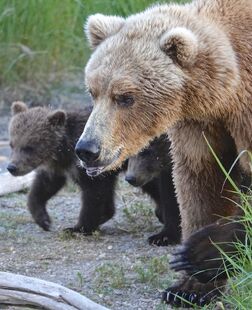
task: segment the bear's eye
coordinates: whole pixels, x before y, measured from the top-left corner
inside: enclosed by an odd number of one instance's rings
[[[10,142],[10,148],[13,149],[13,144],[14,143]]]
[[[96,97],[96,95],[94,91],[90,89],[88,89],[88,91],[92,99],[95,99]]]
[[[26,153],[32,153],[34,150],[34,148],[30,146],[26,146],[22,148],[22,151]]]
[[[134,99],[132,95],[128,94],[125,94],[121,95],[116,95],[115,97],[115,101],[118,106],[124,107],[128,107],[133,105],[134,103]]]

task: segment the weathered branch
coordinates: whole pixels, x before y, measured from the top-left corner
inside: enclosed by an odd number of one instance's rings
[[[0,174],[0,196],[1,196],[14,192],[16,192],[29,188],[33,180],[35,172],[32,172],[24,176],[14,177],[7,172],[5,173]]]
[[[110,310],[94,302],[82,295],[58,284],[34,278],[5,272],[0,272],[0,304],[5,305],[23,306],[42,309],[55,310]]]
[[[9,141],[0,141],[0,147],[5,147],[9,146]]]

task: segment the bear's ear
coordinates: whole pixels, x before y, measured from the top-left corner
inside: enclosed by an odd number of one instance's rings
[[[53,126],[64,126],[66,119],[66,113],[62,110],[58,110],[51,112],[48,117],[48,119],[49,123]]]
[[[195,62],[198,54],[198,41],[196,35],[190,30],[183,27],[176,27],[166,32],[161,36],[160,40],[160,44],[161,50],[165,52],[169,56],[176,62],[177,62],[184,67],[188,67],[192,66]]]
[[[108,37],[114,34],[115,34],[121,29],[125,22],[124,18],[116,16],[108,16],[101,14],[96,14],[88,17],[86,24],[84,26],[84,30],[85,32],[90,45],[93,49],[97,47],[100,43]]]
[[[28,109],[27,105],[24,102],[20,101],[16,101],[12,103],[11,108],[11,112],[12,116],[13,116],[19,113],[27,111]]]

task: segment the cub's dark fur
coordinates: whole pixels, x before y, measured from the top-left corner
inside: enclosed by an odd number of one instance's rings
[[[12,150],[11,161],[7,169],[15,176],[23,175],[37,168],[36,176],[28,196],[28,207],[36,223],[45,230],[49,230],[51,221],[46,209],[46,203],[53,196],[65,185],[68,176],[74,180],[80,187],[82,204],[78,222],[71,230],[78,231],[88,234],[95,230],[103,223],[110,219],[114,213],[114,189],[116,181],[117,172],[107,173],[96,178],[89,177],[81,166],[74,152],[75,144],[83,129],[91,111],[89,107],[80,112],[65,112],[60,110],[52,111],[43,107],[39,107],[28,109],[24,103],[20,102],[15,102],[12,106],[12,117],[9,128],[10,138],[10,143]]]

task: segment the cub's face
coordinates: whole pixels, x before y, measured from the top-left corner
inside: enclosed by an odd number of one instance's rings
[[[158,138],[156,138],[150,143],[151,144],[135,156],[129,158],[126,172],[125,176],[125,180],[129,182],[132,186],[142,186],[159,176],[161,172],[171,166],[171,160],[169,155],[170,143],[166,135],[163,135]]]
[[[95,50],[88,63],[85,71],[86,85],[93,100],[93,110],[82,135],[76,147],[76,151],[83,164],[92,175],[98,174],[105,170],[113,169],[120,165],[125,159],[136,154],[148,144],[154,137],[166,132],[167,128],[171,126],[182,117],[182,96],[186,75],[181,68],[188,65],[195,60],[197,48],[197,39],[189,30],[182,28],[176,28],[166,31],[164,25],[154,27],[158,16],[153,17],[151,15],[141,20],[141,14],[137,19],[129,18],[126,22],[123,18],[95,15],[90,17],[87,24],[87,34],[91,44]],[[185,49],[188,55],[177,54]]]
[[[34,108],[28,109],[24,103],[20,102],[14,102],[12,106],[12,112],[13,116],[9,125],[9,136],[11,151],[11,155],[9,164],[7,168],[12,175],[17,176],[25,175],[45,163],[46,163],[54,158],[55,148],[57,144],[57,129],[53,124],[52,116],[56,112],[49,113],[47,109],[43,108]]]

